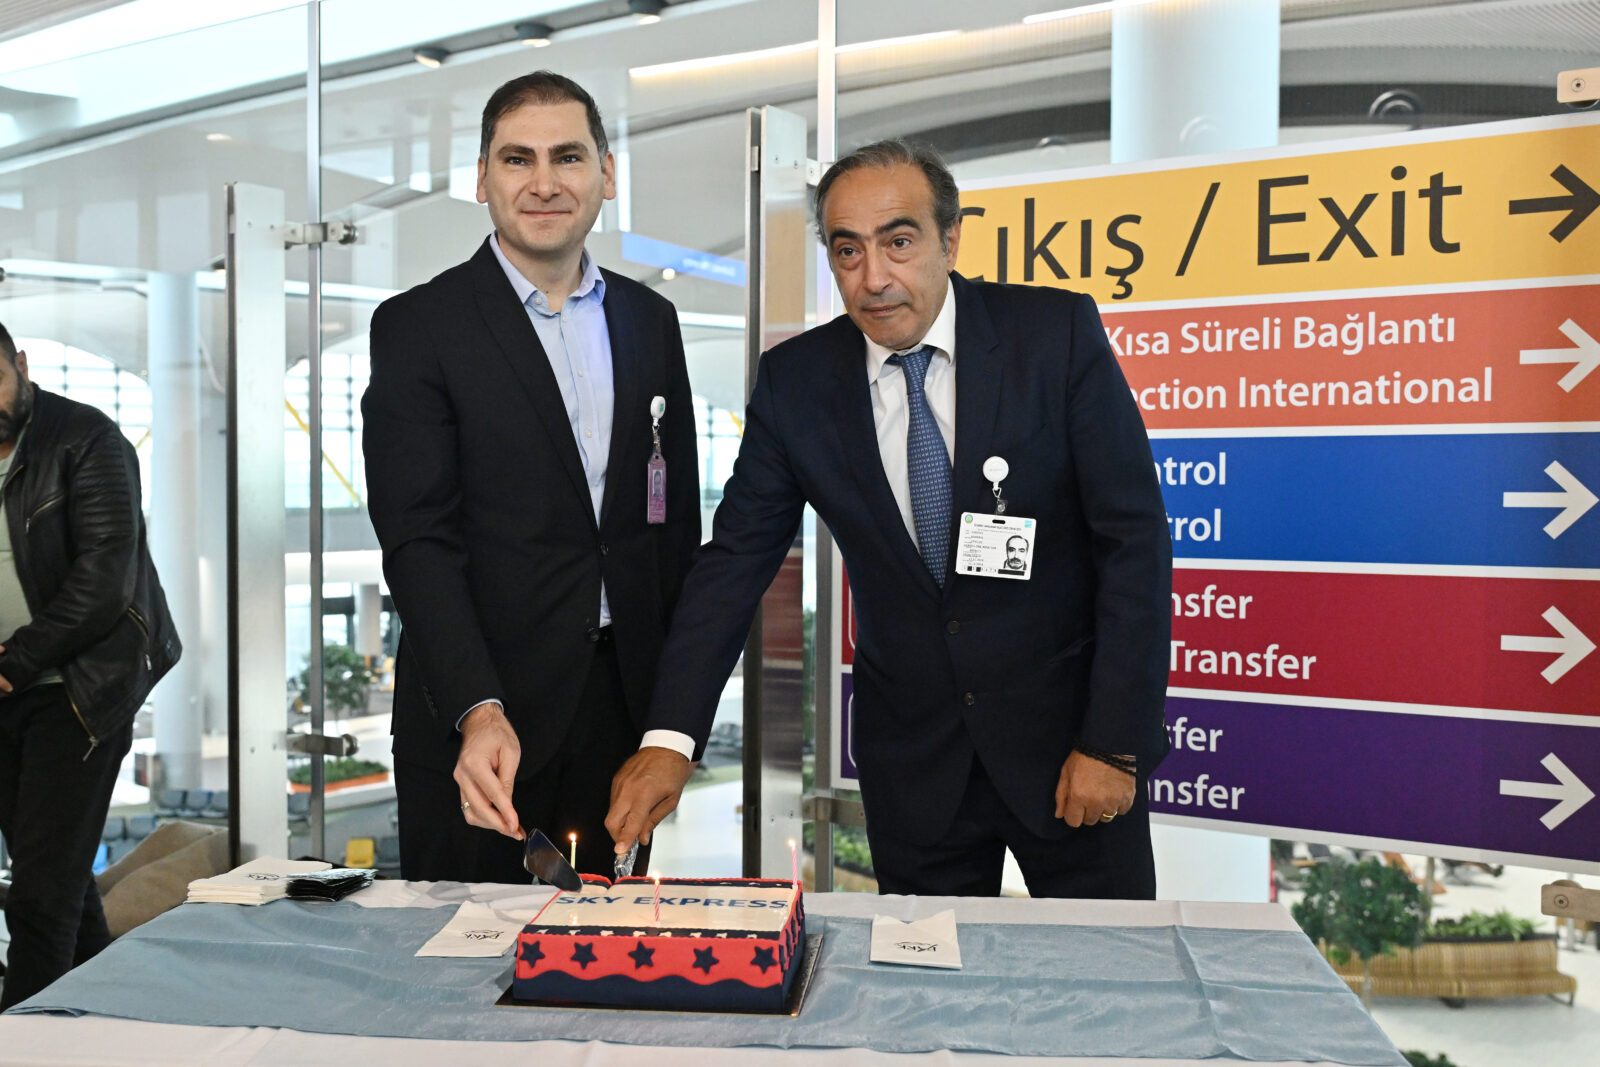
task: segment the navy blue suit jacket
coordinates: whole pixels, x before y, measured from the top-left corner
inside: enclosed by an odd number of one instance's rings
[[[846,563],[859,625],[854,674],[854,752],[869,824],[918,844],[941,837],[954,818],[975,753],[1011,810],[1034,834],[1062,838],[1069,830],[1054,815],[1054,790],[1072,745],[1138,756],[1142,773],[1165,755],[1164,705],[1170,637],[1171,545],[1147,435],[1090,297],[1053,289],[971,282],[953,274],[957,338],[952,538],[962,512],[992,513],[994,495],[980,468],[989,456],[1002,456],[1011,468],[1002,486],[1010,514],[1038,519],[1030,581],[947,574],[943,590],[932,580],[907,532],[883,469],[872,415],[863,334],[844,316],[774,347],[761,360],[738,459],[715,517],[713,538],[695,556],[664,650],[648,725],[706,738],[721,688],[738,655],[756,606],[788,550],[807,501],[828,525]]]

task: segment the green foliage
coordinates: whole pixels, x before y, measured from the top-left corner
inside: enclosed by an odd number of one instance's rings
[[[1537,925],[1535,921],[1516,917],[1504,908],[1491,915],[1475,910],[1469,912],[1457,918],[1442,918],[1433,923],[1427,932],[1429,937],[1469,937],[1486,939],[1519,941],[1533,933]]]
[[[1417,1050],[1402,1050],[1401,1054],[1407,1060],[1410,1067],[1457,1067],[1443,1052],[1435,1056]]]
[[[1421,943],[1424,930],[1424,900],[1421,890],[1404,872],[1373,859],[1359,863],[1337,862],[1323,863],[1307,871],[1304,898],[1290,909],[1293,917],[1312,941],[1326,944],[1329,957],[1342,965],[1353,955],[1367,961],[1378,955],[1392,955],[1395,947],[1414,947]]]
[[[374,676],[365,658],[346,645],[328,642],[323,649],[323,672],[325,708],[330,713],[356,714],[366,711],[369,690],[374,680]],[[307,665],[295,678],[300,691],[296,703],[303,707],[309,705],[310,666],[308,657]]]
[[[325,782],[330,783],[366,776],[388,771],[388,766],[374,761],[351,758],[326,759],[324,766]],[[292,770],[289,775],[289,781],[301,785],[310,785],[311,767],[308,763]]]

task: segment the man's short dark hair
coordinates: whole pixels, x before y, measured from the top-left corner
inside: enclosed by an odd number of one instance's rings
[[[18,352],[14,340],[3,324],[0,324],[0,355],[4,356],[7,361],[15,365]]]
[[[865,167],[887,168],[898,165],[915,166],[923,171],[933,195],[934,218],[943,248],[948,247],[947,235],[960,219],[959,191],[955,180],[936,150],[929,145],[909,142],[898,138],[882,140],[857,148],[831,165],[818,183],[814,195],[814,212],[816,232],[825,245],[828,237],[823,230],[825,201],[832,184],[840,175]]]
[[[499,119],[513,110],[528,105],[551,105],[569,102],[581,103],[586,110],[589,129],[599,156],[602,160],[608,151],[608,141],[599,109],[590,94],[570,78],[547,70],[541,70],[507,81],[492,94],[485,106],[482,117],[480,147],[480,157],[487,159]]]

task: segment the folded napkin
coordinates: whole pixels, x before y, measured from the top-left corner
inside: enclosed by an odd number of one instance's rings
[[[912,922],[903,922],[887,916],[876,915],[872,923],[870,954],[871,962],[949,969],[961,969],[961,961],[954,910],[946,910],[924,919]]]
[[[520,930],[538,914],[531,911],[507,912],[498,910],[486,904],[468,901],[461,904],[453,918],[414,954],[419,957],[432,956],[459,957],[492,957],[502,955],[516,944]]]
[[[295,877],[328,870],[332,865],[326,861],[306,860],[289,860],[272,857],[261,857],[250,861],[222,875],[194,880],[188,886],[187,901],[259,905],[288,896],[291,881]]]

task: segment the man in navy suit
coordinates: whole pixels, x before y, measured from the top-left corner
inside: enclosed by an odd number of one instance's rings
[[[827,522],[845,560],[857,613],[854,747],[873,858],[881,892],[995,896],[1008,846],[1035,896],[1149,898],[1156,890],[1143,782],[1167,749],[1163,714],[1170,630],[1171,546],[1148,439],[1090,297],[1058,290],[970,282],[953,272],[961,234],[956,184],[933,152],[891,140],[860,149],[831,166],[816,189],[816,223],[849,314],[778,345],[764,356],[749,403],[740,454],[715,518],[713,539],[696,555],[664,647],[648,726],[687,734],[703,746],[720,690],[739,654],[755,607],[791,544],[806,502]],[[693,765],[677,752],[647,745],[617,772],[607,824],[620,852],[671,811]],[[974,573],[972,526],[996,526],[995,457],[1008,519],[1032,541],[1029,577]],[[990,557],[1003,570],[1004,535]]]

